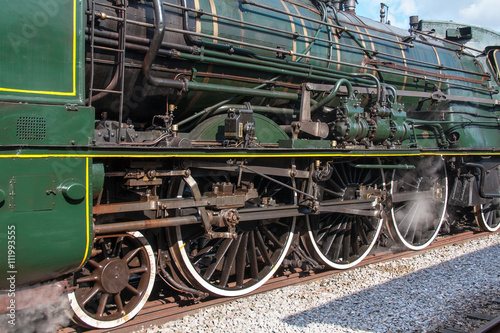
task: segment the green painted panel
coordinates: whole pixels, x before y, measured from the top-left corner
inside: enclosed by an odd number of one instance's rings
[[[20,0],[4,2],[0,14],[0,70],[0,99],[19,99],[40,102],[68,102],[81,103],[83,99],[82,86],[81,82],[83,66],[82,20],[82,2],[74,0],[54,0],[42,1]]]
[[[94,121],[95,113],[93,108],[84,107],[68,110],[65,106],[57,105],[24,104],[10,103],[0,103],[0,144],[5,145],[55,145],[78,146],[89,146],[94,135]]]
[[[54,178],[52,175],[22,175],[12,177],[9,182],[11,188],[9,204],[10,208],[17,212],[26,212],[48,210],[52,210],[55,204],[54,195],[56,190],[56,186]],[[33,191],[34,188],[39,190],[37,191]]]
[[[63,194],[59,185],[70,179],[81,184],[87,184],[88,178],[87,165],[91,165],[91,160],[87,163],[86,158],[0,158],[0,190],[6,193],[5,199],[0,204],[0,248],[3,253],[7,253],[7,241],[8,231],[15,230],[15,262],[13,267],[7,266],[8,261],[0,260],[0,288],[5,288],[7,280],[5,275],[9,271],[16,271],[16,286],[50,279],[68,273],[78,268],[88,254],[92,236],[91,218],[86,214],[91,211],[87,205],[91,204],[91,193],[83,200],[68,200]]]

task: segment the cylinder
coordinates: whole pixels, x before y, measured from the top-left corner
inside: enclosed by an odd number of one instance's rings
[[[356,0],[346,0],[344,3],[344,5],[345,11],[355,13],[356,5]]]
[[[416,30],[418,29],[419,21],[419,16],[415,15],[416,16],[410,16],[409,20],[410,26],[411,28]]]

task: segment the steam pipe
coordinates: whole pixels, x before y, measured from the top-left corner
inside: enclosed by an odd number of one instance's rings
[[[189,18],[187,11],[190,9],[187,6],[186,0],[183,0],[183,4],[186,9],[184,12],[184,30],[181,30],[173,28],[165,28],[166,30],[179,33],[183,33],[189,41],[198,46],[201,46],[207,44],[212,47],[226,50],[235,49],[232,45],[225,45],[200,41],[193,38],[193,36],[212,38],[229,43],[238,43],[242,45],[247,45],[259,48],[259,49],[276,51],[277,50],[272,48],[233,40],[225,38],[207,35],[190,31],[188,22]],[[367,54],[369,58],[374,58],[370,53],[371,51],[362,47],[361,43],[349,32],[352,31],[361,35],[365,35],[410,47],[414,47],[414,45],[409,43],[399,42],[384,38],[375,36],[370,34],[352,30],[340,25],[335,25],[312,19],[305,18],[297,14],[287,13],[267,6],[254,3],[248,0],[242,0],[242,4],[247,4],[252,5],[287,15],[299,18],[333,27],[340,28],[349,33],[352,38],[360,45],[362,50]],[[359,65],[337,61],[301,54],[295,54],[298,56],[321,61],[325,61],[329,63],[341,64],[356,68],[372,70],[374,68],[371,68]],[[437,79],[429,79],[435,82],[444,83],[451,86],[464,87],[480,91],[484,91],[490,93],[493,91],[489,89],[479,88],[450,82]],[[407,75],[405,76],[421,79],[426,79],[425,77],[421,76],[400,73],[377,68],[375,69],[381,76],[381,73],[385,73],[397,75]],[[260,59],[261,56],[254,54],[254,56]],[[345,72],[346,77],[350,75]]]
[[[149,49],[144,58],[142,65],[142,72],[149,83],[155,86],[163,86],[185,91],[187,90],[187,82],[183,81],[153,77],[151,74],[151,68],[161,46],[165,32],[165,14],[161,0],[151,0],[154,6],[155,20],[155,25],[154,34]]]
[[[311,107],[310,111],[312,112],[322,107],[331,101],[335,98],[341,86],[344,85],[347,87],[348,93],[348,98],[352,98],[353,94],[353,88],[351,84],[348,80],[344,79],[340,79],[336,84],[329,95],[322,100],[318,103]]]
[[[151,70],[152,64],[157,55],[162,43],[166,29],[165,28],[165,16],[162,0],[150,0],[154,3],[155,21],[155,29],[149,50],[143,60],[142,71],[149,83],[153,85],[167,87],[185,91],[191,90],[238,94],[261,97],[286,99],[293,100],[299,100],[299,94],[277,92],[265,90],[257,90],[249,88],[234,88],[230,86],[218,85],[193,82],[159,78],[151,75]]]

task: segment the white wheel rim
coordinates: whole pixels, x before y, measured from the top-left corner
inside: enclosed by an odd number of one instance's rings
[[[419,245],[414,245],[406,241],[405,237],[401,233],[397,225],[397,221],[395,215],[395,211],[394,206],[391,210],[391,222],[393,231],[395,232],[397,237],[395,240],[403,245],[408,248],[415,251],[424,249],[432,243],[435,239],[439,233],[441,227],[445,217],[448,199],[448,180],[447,176],[446,167],[444,167],[444,191],[443,195],[445,199],[443,203],[443,208],[439,218],[439,222],[436,228],[434,233],[428,241],[423,244]],[[395,170],[392,177],[390,191],[391,195],[394,195],[394,186],[395,188],[394,180]]]
[[[127,233],[133,236],[142,243],[147,253],[150,263],[150,267],[148,280],[148,286],[137,305],[133,308],[131,312],[124,315],[118,319],[108,321],[104,320],[98,320],[88,315],[80,306],[76,297],[75,290],[68,293],[69,302],[72,309],[77,318],[87,325],[96,328],[105,329],[119,326],[131,319],[141,310],[148,299],[154,285],[156,273],[155,257],[151,246],[140,232],[136,231]]]
[[[184,266],[188,271],[190,275],[202,288],[215,295],[227,297],[232,297],[241,296],[253,292],[267,282],[274,274],[280,266],[287,254],[293,238],[293,231],[295,227],[295,218],[290,226],[290,230],[287,235],[287,241],[285,245],[282,249],[279,258],[267,274],[256,283],[246,288],[242,289],[236,290],[218,288],[211,284],[200,276],[193,265],[191,264],[189,256],[186,250],[185,244],[182,240],[181,227],[176,227],[176,234],[178,239],[177,246],[183,261]]]
[[[343,270],[351,268],[355,266],[361,262],[370,252],[373,247],[376,243],[380,233],[381,229],[382,229],[383,219],[379,219],[375,233],[373,239],[368,247],[364,253],[357,259],[355,261],[344,264],[340,264],[332,261],[325,256],[319,248],[314,240],[315,238],[310,223],[309,217],[307,217],[308,236],[310,240],[309,243],[313,246],[316,253],[319,257],[323,263],[334,269]]]

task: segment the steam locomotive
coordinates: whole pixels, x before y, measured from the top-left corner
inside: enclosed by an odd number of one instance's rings
[[[198,300],[210,296],[237,296],[251,293],[282,270],[346,269],[355,265],[387,237],[410,249],[421,250],[432,242],[457,208],[473,215],[481,229],[492,232],[500,229],[499,190],[500,34],[487,29],[451,22],[429,21],[411,17],[409,31],[355,15],[356,1],[297,0],[52,0],[5,2],[0,13],[0,112],[2,131],[0,138],[0,277],[0,301],[4,314],[14,299],[18,310],[23,308],[24,291],[46,295],[42,301],[47,303],[66,293],[76,320],[87,327],[108,328],[117,327],[137,314],[161,279],[175,290]]]

